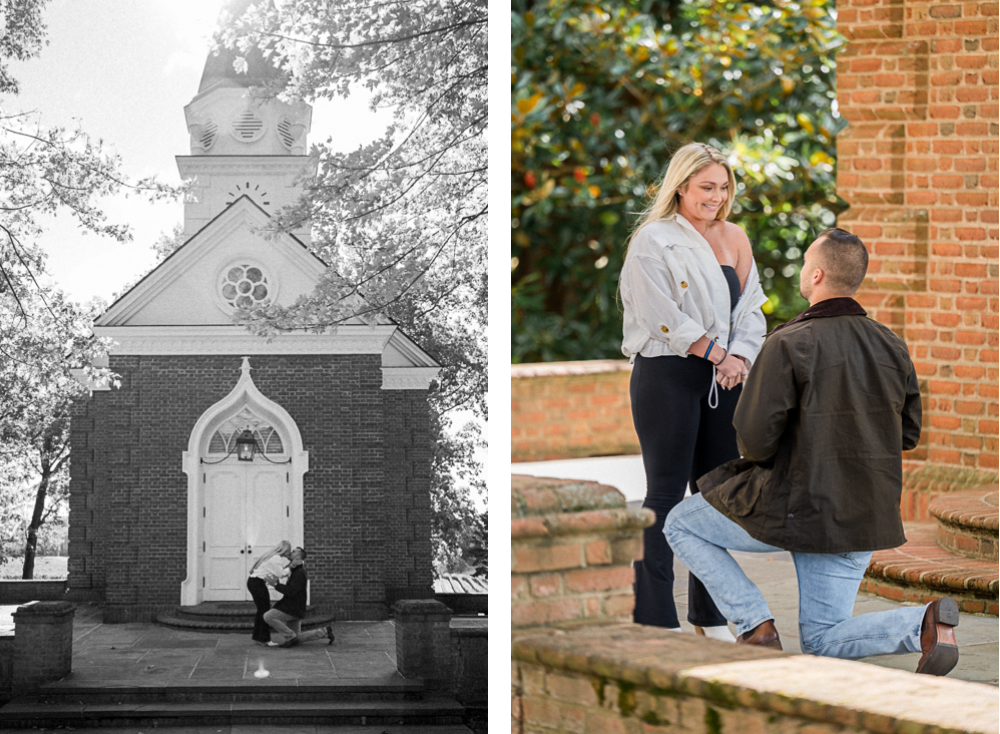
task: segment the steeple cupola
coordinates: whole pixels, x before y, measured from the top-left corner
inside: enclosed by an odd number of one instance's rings
[[[316,161],[308,156],[307,138],[311,123],[311,106],[303,101],[285,102],[272,95],[254,95],[254,88],[280,91],[284,81],[283,71],[255,50],[246,54],[239,70],[234,63],[238,55],[235,51],[222,49],[207,59],[197,94],[185,108],[185,116],[190,136],[190,155],[176,157],[181,177],[195,181],[189,200],[185,202],[185,235],[190,237],[244,195],[270,215],[296,202],[302,192],[301,181],[315,172]],[[291,232],[308,245],[310,237],[307,224]]]
[[[275,99],[254,99],[249,90],[255,87],[280,87],[283,80],[282,72],[254,48],[244,56],[245,69],[237,71],[234,65],[237,53],[228,49],[223,49],[207,58],[198,93],[184,111],[189,132],[192,155],[305,155],[307,151],[307,137],[311,122],[311,107],[303,102],[288,103]]]

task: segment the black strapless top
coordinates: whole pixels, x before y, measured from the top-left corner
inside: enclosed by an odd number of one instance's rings
[[[738,275],[733,267],[726,265],[720,265],[728,285],[730,293],[730,311],[733,311],[741,294],[741,284]]]

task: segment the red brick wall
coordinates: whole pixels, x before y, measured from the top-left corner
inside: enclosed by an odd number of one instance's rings
[[[629,620],[634,606],[632,561],[642,557],[642,530],[654,521],[650,510],[627,508],[623,496],[614,488],[593,482],[529,477],[514,474],[511,480],[512,513],[511,534],[511,628],[517,630],[569,623],[590,623]]]
[[[432,596],[432,574],[429,535],[429,433],[425,391],[382,391],[379,355],[259,356],[252,358],[253,380],[262,393],[284,407],[298,424],[311,465],[304,478],[304,537],[309,559],[312,604],[352,617],[384,616],[391,601],[401,597]],[[121,375],[122,388],[94,394],[74,415],[70,515],[69,588],[105,588],[105,622],[144,619],[179,604],[180,585],[186,575],[187,480],[180,463],[194,425],[205,410],[228,394],[239,379],[241,358],[234,356],[111,357],[111,369]]]
[[[838,194],[852,205],[839,219],[838,225],[861,236],[872,254],[869,276],[858,298],[874,317],[889,325],[907,341],[920,377],[924,404],[924,430],[919,447],[908,455],[910,472],[931,471],[948,484],[948,468],[962,475],[985,471],[991,479],[998,468],[997,434],[998,290],[998,55],[997,2],[920,2],[913,0],[843,0],[838,3],[838,30],[850,41],[838,55],[838,107],[850,124],[838,137]]]
[[[600,455],[639,454],[638,440],[633,427],[629,397],[630,364],[624,360],[596,360],[592,361],[511,365],[511,443],[512,461],[531,461]]]

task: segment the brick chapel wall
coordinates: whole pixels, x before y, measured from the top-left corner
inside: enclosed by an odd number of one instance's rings
[[[924,475],[924,484],[945,491],[951,484],[976,483],[975,472],[988,473],[983,480],[993,479],[998,466],[997,436],[998,288],[998,55],[997,2],[930,2],[911,0],[844,0],[838,3],[838,30],[850,41],[838,54],[837,86],[839,109],[850,125],[838,135],[838,193],[851,207],[838,218],[838,225],[861,236],[871,252],[869,275],[858,298],[874,318],[892,327],[909,345],[919,375],[924,404],[924,430],[919,447],[908,454],[908,471]]]
[[[387,566],[387,586],[391,589],[389,603],[400,599],[433,598],[433,570],[430,563],[416,561],[431,558],[431,523],[430,478],[433,449],[430,439],[430,413],[425,391],[393,390],[384,392],[384,434],[390,437],[385,450],[386,490],[390,496],[388,505],[382,509],[388,542],[394,545],[396,562]]]
[[[110,368],[121,376],[121,388],[95,393],[74,419],[74,445],[71,512],[70,588],[88,583],[105,586],[106,622],[146,619],[179,603],[180,585],[186,575],[187,478],[180,463],[195,422],[211,406],[228,394],[240,378],[240,356],[112,357]],[[312,603],[348,617],[384,617],[399,580],[395,567],[411,567],[419,585],[423,567],[428,596],[431,592],[431,562],[429,544],[423,557],[409,559],[386,520],[387,509],[416,502],[402,495],[420,486],[386,480],[389,475],[406,473],[402,467],[418,450],[387,463],[387,448],[397,437],[386,434],[387,391],[383,391],[379,355],[272,355],[251,357],[252,376],[260,392],[287,410],[299,427],[311,468],[304,476],[304,536],[309,558]],[[426,402],[425,391],[406,391],[408,398],[388,397],[388,401]],[[426,431],[415,430],[408,439],[415,447],[430,442]],[[417,554],[424,548],[417,544],[405,548]]]

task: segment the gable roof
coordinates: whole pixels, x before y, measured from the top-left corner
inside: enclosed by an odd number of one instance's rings
[[[183,310],[177,312],[178,319],[158,320],[150,315],[142,316],[159,299],[177,298],[178,293],[171,294],[171,288],[197,265],[218,270],[228,263],[242,258],[260,261],[262,257],[271,262],[265,263],[273,272],[290,269],[298,276],[293,278],[293,284],[299,292],[310,292],[328,265],[292,233],[277,233],[270,239],[251,233],[266,226],[272,217],[248,196],[244,195],[234,201],[200,229],[137,283],[112,303],[95,321],[95,326],[210,324],[230,324],[224,309],[218,304],[211,315],[193,319],[189,309],[185,321]],[[249,252],[242,253],[231,245],[236,236]],[[211,297],[212,284],[203,282],[205,299]],[[282,302],[291,302],[283,288],[286,295]],[[167,305],[177,307],[183,304],[173,303]],[[251,241],[252,247],[245,247]]]

